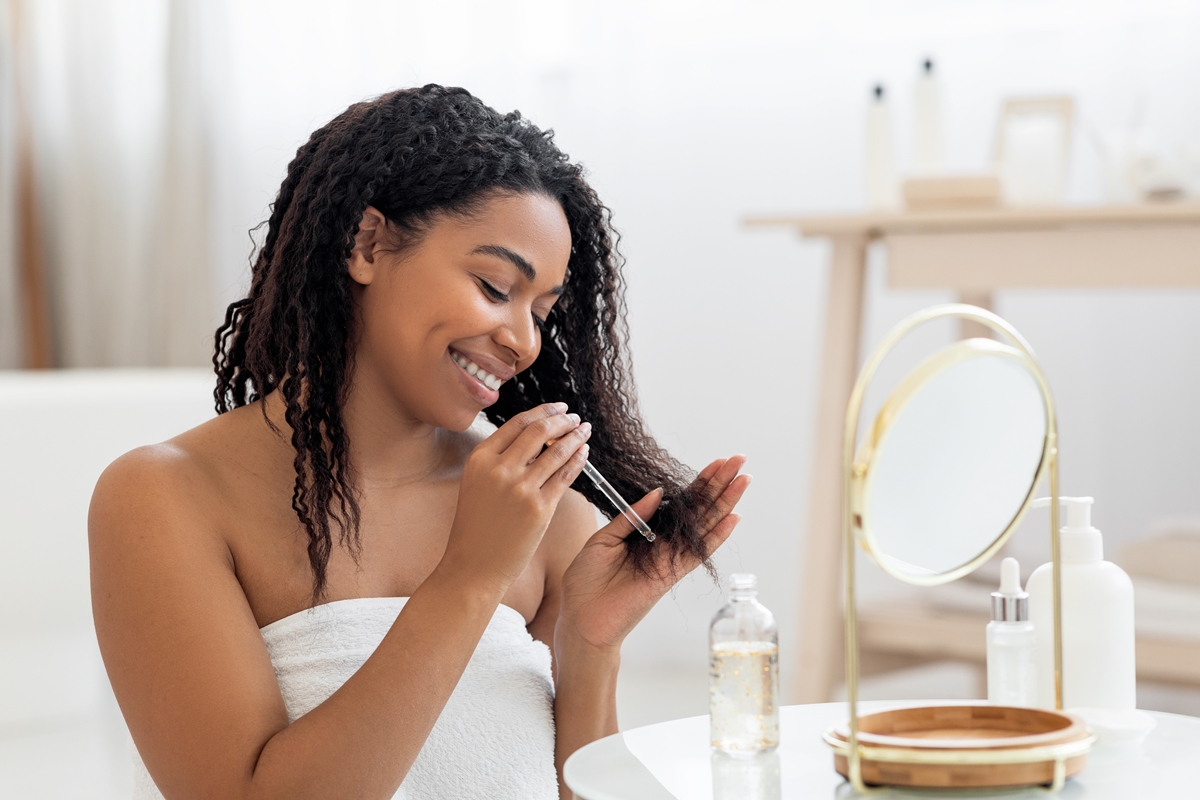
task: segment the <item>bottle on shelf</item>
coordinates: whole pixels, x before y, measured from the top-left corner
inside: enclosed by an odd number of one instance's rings
[[[914,93],[914,164],[914,170],[919,174],[929,175],[938,173],[943,167],[940,90],[932,59],[927,58],[922,63]]]
[[[896,210],[900,204],[896,173],[892,123],[883,85],[878,84],[873,89],[867,112],[867,201],[870,208],[876,210]]]
[[[736,756],[773,751],[779,744],[778,632],[773,614],[757,600],[757,580],[753,574],[733,574],[731,578],[731,600],[714,615],[709,631],[711,745],[717,750]]]

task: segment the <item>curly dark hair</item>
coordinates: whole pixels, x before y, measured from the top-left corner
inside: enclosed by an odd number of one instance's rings
[[[341,544],[357,559],[361,515],[342,412],[352,368],[354,311],[347,267],[359,221],[368,204],[379,210],[411,243],[443,214],[468,216],[495,193],[537,193],[557,200],[565,214],[573,240],[563,294],[544,324],[542,351],[531,367],[503,385],[498,402],[485,411],[496,426],[541,403],[562,401],[592,425],[590,459],[623,496],[633,499],[661,486],[665,500],[651,521],[658,538],[652,543],[635,534],[627,538],[627,558],[638,571],[649,572],[653,547],[670,547],[672,570],[684,554],[696,555],[712,571],[701,536],[703,519],[711,503],[693,473],[660,448],[646,430],[638,411],[628,358],[623,285],[611,214],[584,179],[584,171],[555,145],[552,131],[542,131],[516,112],[500,114],[463,89],[432,85],[397,91],[352,106],[318,131],[297,151],[272,207],[265,237],[253,265],[249,296],[231,304],[215,337],[216,407],[218,414],[257,401],[277,389],[285,403],[296,472],[292,506],[307,533],[315,603],[323,594],[335,527]],[[607,515],[613,510],[590,482],[581,477],[574,487]]]

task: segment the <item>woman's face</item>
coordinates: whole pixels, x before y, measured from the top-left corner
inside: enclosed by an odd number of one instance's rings
[[[399,417],[452,430],[465,430],[481,410],[497,401],[500,385],[531,365],[540,351],[541,336],[536,319],[544,320],[561,293],[572,243],[566,218],[558,202],[541,194],[503,194],[486,201],[480,212],[469,217],[445,216],[438,218],[418,242],[395,253],[388,248],[393,239],[381,214],[371,207],[365,212],[348,269],[356,284],[361,328],[355,355],[354,391],[388,404]]]

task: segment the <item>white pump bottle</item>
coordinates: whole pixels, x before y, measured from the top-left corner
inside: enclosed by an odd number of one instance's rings
[[[914,95],[914,169],[919,174],[937,174],[943,167],[941,128],[941,108],[939,87],[932,59],[925,59],[922,63],[922,68],[916,83]]]
[[[1136,708],[1134,609],[1133,585],[1128,575],[1115,564],[1103,560],[1102,534],[1090,523],[1091,497],[1059,497],[1067,509],[1067,525],[1059,532],[1062,567],[1063,708],[1092,708],[1125,711]],[[1049,563],[1041,565],[1028,579],[1030,618],[1034,625],[1037,642],[1038,706],[1054,708],[1053,565]],[[1049,505],[1047,498],[1035,502],[1035,507]]]
[[[873,90],[867,113],[867,196],[869,209],[886,211],[894,210],[900,206],[899,190],[896,175],[891,116],[883,85],[876,85]]]

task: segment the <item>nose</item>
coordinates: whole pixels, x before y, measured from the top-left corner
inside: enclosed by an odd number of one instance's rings
[[[536,356],[540,346],[540,334],[534,322],[531,309],[515,310],[509,315],[503,324],[494,332],[493,337],[496,342],[512,352],[518,362],[530,360]]]

